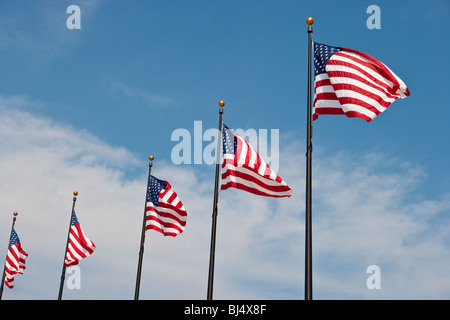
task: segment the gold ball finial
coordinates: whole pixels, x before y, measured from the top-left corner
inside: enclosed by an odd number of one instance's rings
[[[219,100],[219,105],[220,107],[224,107],[225,105],[225,103],[222,99],[220,102]]]
[[[73,193],[74,196],[77,196],[78,194],[77,190],[76,192],[75,190]]]
[[[16,211],[12,214],[15,216],[19,215],[18,214],[18,212]]]
[[[306,23],[311,26],[314,22],[314,19],[312,17],[308,17],[306,20]]]
[[[149,158],[150,161],[153,161],[154,160],[154,156],[152,155],[150,155]]]

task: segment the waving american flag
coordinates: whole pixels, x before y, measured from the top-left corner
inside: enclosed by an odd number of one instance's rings
[[[222,137],[223,141],[223,157],[221,181],[221,190],[225,190],[231,187],[247,191],[253,194],[270,197],[291,197],[292,191],[288,186],[269,166],[264,160],[249,143],[235,133],[224,124]]]
[[[338,47],[334,47],[314,42],[314,49],[315,85],[313,110],[313,119],[316,120],[320,114],[344,114],[348,117],[359,117],[369,122],[383,111],[394,101],[399,98],[404,98],[410,95],[409,90],[400,78],[381,62],[366,54],[355,50]]]
[[[149,187],[147,194],[146,211],[146,230],[152,229],[161,233],[165,236],[172,236],[174,237],[183,232],[186,226],[187,214],[183,204],[169,182],[161,180],[151,176]]]
[[[9,288],[13,288],[12,282],[14,281],[14,276],[18,273],[23,274],[25,267],[25,260],[28,255],[23,249],[21,243],[17,234],[13,228],[11,233],[9,245],[6,259],[5,270],[5,283]]]
[[[76,214],[73,212],[69,234],[69,241],[66,254],[65,261],[65,266],[68,267],[78,264],[80,260],[89,256],[93,253],[96,247],[94,243],[85,235],[82,228],[78,221]]]

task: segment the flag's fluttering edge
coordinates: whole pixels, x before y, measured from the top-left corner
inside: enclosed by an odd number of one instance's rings
[[[174,237],[183,232],[186,226],[187,214],[183,204],[169,182],[161,180],[151,176],[149,187],[147,194],[146,213],[146,230],[152,229],[161,233],[165,236],[172,236]]]
[[[247,191],[253,194],[270,197],[291,197],[292,191],[289,187],[269,166],[264,160],[249,143],[235,133],[224,124],[222,129],[223,133],[223,158],[221,178],[221,190],[225,190],[231,187]]]
[[[25,268],[25,260],[28,255],[23,249],[21,243],[17,234],[13,228],[11,233],[9,245],[6,259],[5,270],[5,283],[9,288],[13,288],[12,282],[14,281],[14,276],[18,273],[23,274]]]
[[[75,212],[73,212],[71,223],[68,246],[66,255],[65,260],[65,266],[68,267],[73,266],[78,264],[80,260],[89,256],[93,253],[96,247],[94,243],[85,235],[80,225],[76,216]]]
[[[316,120],[320,114],[344,114],[348,117],[359,117],[369,122],[387,108],[395,99],[408,97],[410,93],[404,82],[385,65],[367,54],[351,49],[330,46],[314,42],[314,51],[315,83],[313,110],[313,119]]]

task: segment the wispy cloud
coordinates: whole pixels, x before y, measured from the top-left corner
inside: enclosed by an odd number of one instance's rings
[[[134,88],[127,85],[122,82],[113,81],[111,90],[114,92],[120,92],[125,94],[126,96],[136,98],[142,101],[147,105],[151,107],[156,107],[154,106],[160,107],[167,104],[171,102],[171,97],[162,96],[151,94],[139,88]]]
[[[25,95],[21,94],[23,95],[14,95],[10,96],[0,95],[0,107],[8,106],[8,108],[19,109],[26,108],[24,109],[34,108],[38,108],[42,107],[46,104],[44,103],[36,100],[30,99]]]

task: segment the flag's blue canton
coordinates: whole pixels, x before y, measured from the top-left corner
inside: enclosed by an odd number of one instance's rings
[[[75,213],[75,211],[72,216],[71,225],[72,226],[74,226],[79,223]]]
[[[324,73],[326,72],[325,67],[328,61],[331,57],[333,55],[337,52],[342,51],[342,48],[338,47],[334,47],[314,42],[314,61],[315,77],[319,74]]]
[[[147,195],[147,202],[151,202],[156,206],[160,205],[159,204],[159,199],[158,197],[162,189],[166,188],[167,184],[163,181],[151,176],[150,184],[149,189]]]
[[[237,148],[237,138],[233,135],[230,136],[229,131],[226,129],[230,129],[224,124],[223,125],[223,136],[222,134],[223,140],[223,153],[226,154],[230,154],[234,155]]]
[[[17,234],[14,229],[13,229],[11,233],[10,239],[9,246],[10,247],[18,243],[19,242],[20,242],[19,238]]]

